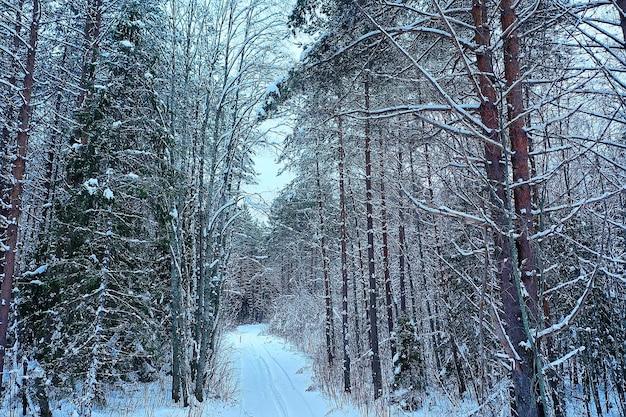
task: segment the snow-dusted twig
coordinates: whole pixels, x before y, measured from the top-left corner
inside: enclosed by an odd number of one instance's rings
[[[545,208],[541,210],[533,210],[534,215],[547,213],[561,210],[566,209],[572,209],[572,213],[564,219],[568,219],[576,213],[581,207],[586,205],[603,201],[620,193],[626,191],[626,185],[618,189],[608,192],[606,192],[601,195],[580,200],[574,203]]]
[[[548,289],[543,292],[543,295],[546,296],[554,292],[556,292],[563,288],[576,283],[584,279],[584,277],[582,276],[578,276],[578,277],[573,279],[566,282],[564,282],[554,287]],[[544,275],[546,273],[545,269],[544,271]]]
[[[491,303],[493,319],[495,323],[494,328],[496,335],[501,343],[505,351],[510,359],[516,361],[521,361],[520,357],[513,346],[511,341],[507,335],[495,306],[493,303]]]
[[[449,104],[462,118],[472,125],[479,127],[481,131],[488,132],[491,130],[483,124],[481,120],[477,118],[466,110],[446,91],[433,74],[432,74],[418,62],[418,60],[412,55],[389,33],[365,10],[361,7],[361,11],[367,18],[389,41],[401,54],[405,56],[418,71],[422,73],[439,94],[443,100]],[[476,132],[476,136],[485,142],[500,149],[504,148],[501,143],[493,140],[483,134]]]
[[[468,223],[479,225],[486,225],[490,223],[486,219],[476,216],[449,208],[445,206],[433,206],[415,199],[405,188],[402,184],[401,188],[405,195],[420,209],[428,212],[462,220]]]
[[[591,275],[584,291],[574,307],[568,315],[564,319],[557,323],[541,331],[536,334],[535,339],[537,340],[546,336],[550,336],[556,333],[569,327],[582,308],[582,306],[588,295],[593,285],[597,271],[597,266]]]
[[[585,346],[580,346],[562,357],[544,366],[543,369],[544,372],[551,368],[555,368],[560,365],[562,364],[572,357],[578,353],[583,351],[586,349]]]

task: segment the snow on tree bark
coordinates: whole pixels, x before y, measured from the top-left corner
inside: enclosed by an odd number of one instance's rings
[[[480,116],[487,130],[485,134],[492,140],[484,144],[487,176],[491,183],[490,198],[498,230],[493,231],[496,272],[500,282],[500,292],[504,308],[507,335],[520,360],[513,358],[514,364],[512,371],[515,395],[514,407],[519,416],[533,417],[538,415],[535,386],[535,351],[522,347],[528,336],[524,328],[522,309],[528,308],[535,321],[537,316],[536,264],[534,250],[530,244],[529,237],[533,232],[528,163],[528,141],[524,129],[522,90],[519,67],[519,47],[516,30],[513,26],[517,21],[512,1],[504,1],[501,15],[502,29],[505,34],[505,77],[509,88],[507,96],[509,129],[511,144],[514,186],[514,199],[516,212],[520,219],[520,234],[517,240],[517,248],[514,248],[508,237],[503,235],[503,231],[509,230],[510,205],[505,186],[506,174],[503,151],[496,143],[502,143],[499,131],[499,117],[496,105],[497,100],[490,47],[491,31],[489,27],[486,1],[474,0],[472,12],[479,48],[476,53],[481,97]],[[516,286],[513,266],[514,250],[520,252],[517,256],[528,300],[520,299],[521,293]]]
[[[383,271],[387,325],[389,333],[390,346],[390,350],[392,361],[396,354],[396,342],[394,332],[393,295],[392,291],[389,254],[389,242],[387,220],[387,213],[385,187],[385,178],[384,171],[385,165],[384,144],[382,134],[379,138],[379,161],[381,217],[383,266]]]
[[[24,77],[21,96],[22,102],[18,116],[18,128],[16,140],[16,151],[13,158],[12,179],[12,184],[9,202],[2,202],[9,206],[5,230],[0,230],[0,236],[6,236],[6,241],[1,245],[4,253],[2,283],[0,289],[0,391],[4,372],[4,367],[6,351],[7,335],[12,288],[17,266],[18,239],[19,223],[22,209],[21,205],[26,157],[31,119],[31,101],[34,84],[34,77],[41,11],[39,0],[32,0],[32,14],[29,32],[28,49],[24,66]]]
[[[372,172],[371,147],[371,132],[370,121],[369,118],[365,120],[365,145],[364,149],[365,155],[365,173],[366,195],[367,229],[367,255],[369,286],[369,301],[368,305],[369,317],[371,359],[372,375],[374,394],[375,399],[379,398],[382,394],[382,374],[379,347],[378,320],[378,287],[375,272],[374,224],[373,219],[373,195]],[[365,104],[365,109],[369,112],[370,106],[370,82],[367,78],[364,82]]]
[[[323,209],[323,197],[321,183],[321,176],[319,166],[319,159],[317,156],[315,160],[316,168],[317,202],[319,223],[320,243],[320,248],[322,259],[322,269],[324,280],[325,319],[325,326],[326,349],[328,364],[332,368],[335,356],[334,339],[334,326],[331,285],[328,256],[327,254],[324,216]]]
[[[338,137],[339,159],[338,165],[339,177],[340,218],[341,259],[342,289],[342,308],[341,312],[342,318],[342,342],[343,360],[342,365],[343,369],[344,389],[345,392],[351,392],[351,361],[348,348],[350,342],[349,335],[348,298],[348,288],[349,284],[348,277],[347,230],[347,221],[345,197],[346,197],[345,186],[345,154],[343,138],[342,120],[340,116],[337,121],[338,125]],[[354,314],[358,314],[357,310]]]

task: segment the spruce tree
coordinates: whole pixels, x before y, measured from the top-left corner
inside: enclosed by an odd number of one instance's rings
[[[167,163],[169,142],[163,108],[156,85],[159,76],[158,37],[160,23],[164,21],[156,4],[138,1],[125,1],[120,7],[115,24],[103,42],[102,51],[96,63],[96,81],[84,105],[76,115],[77,128],[70,140],[66,179],[67,187],[54,204],[54,221],[48,242],[43,242],[38,255],[40,262],[47,262],[45,272],[28,290],[23,307],[24,329],[32,344],[39,345],[38,358],[51,370],[57,384],[70,387],[83,381],[82,414],[89,415],[93,401],[101,398],[101,382],[151,378],[163,355],[161,349],[166,328],[162,324],[165,319],[164,303],[169,271],[166,231],[170,170]]]

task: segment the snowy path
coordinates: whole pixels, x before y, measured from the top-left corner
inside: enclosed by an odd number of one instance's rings
[[[311,373],[309,361],[301,354],[294,351],[285,342],[278,338],[261,334],[266,328],[262,325],[239,326],[236,331],[227,336],[226,343],[234,349],[233,359],[239,378],[238,404],[231,409],[225,409],[222,417],[310,417],[339,416],[358,417],[358,412],[345,406],[339,409],[315,390],[307,391],[311,384]]]
[[[225,402],[214,398],[186,409],[166,399],[169,392],[164,384],[132,385],[122,392],[109,395],[106,409],[94,411],[93,417],[362,417],[357,410],[347,405],[339,405],[321,395],[319,391],[311,388],[312,378],[311,361],[281,338],[265,335],[266,325],[249,325],[240,327],[225,336],[224,345],[224,355],[231,362],[233,377],[238,380],[234,400]],[[54,417],[75,417],[75,406],[71,402],[61,404],[54,410]],[[0,408],[0,417],[5,415]]]

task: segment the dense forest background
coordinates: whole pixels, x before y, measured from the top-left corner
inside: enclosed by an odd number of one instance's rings
[[[171,377],[171,398],[185,407],[218,394],[225,370],[217,360],[222,333],[235,323],[270,322],[269,330],[292,341],[312,356],[321,390],[357,404],[366,412],[383,415],[390,409],[419,410],[429,395],[475,404],[474,416],[626,415],[626,102],[626,1],[468,0],[298,0],[294,5],[265,0],[1,0],[0,5],[1,234],[0,359],[4,404],[19,404],[25,415],[51,416],[51,400],[72,400],[80,417],[105,404],[108,390],[130,383],[150,382],[165,374]],[[254,179],[254,153],[275,140],[269,127],[288,120],[296,127],[283,141],[281,160],[295,176],[262,215],[245,189]],[[296,64],[290,55],[299,47],[305,50]]]

